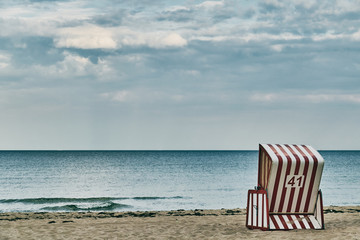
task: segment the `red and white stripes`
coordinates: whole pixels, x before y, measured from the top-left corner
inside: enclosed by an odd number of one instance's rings
[[[247,224],[246,222],[247,227],[261,229],[266,231],[269,227],[268,201],[267,196],[265,190],[249,190],[248,192],[247,215]]]
[[[267,190],[269,201],[269,213],[301,213],[306,214],[314,212],[315,205],[321,177],[324,161],[320,154],[310,146],[305,145],[271,144],[261,144],[259,155],[259,186]]]
[[[272,230],[280,230],[303,229],[324,229],[324,223],[323,210],[321,190],[320,192],[319,190],[317,199],[315,212],[312,214],[280,214],[276,213],[270,214],[269,212],[267,195],[265,190],[249,190],[248,194],[247,213],[246,226],[251,229]]]
[[[320,181],[324,164],[324,160],[318,152],[310,146],[306,145],[272,144],[260,144],[259,149],[259,157],[258,186],[257,190],[249,190],[248,194],[246,227],[253,229],[272,230],[280,229],[284,230],[297,229],[324,229],[324,222],[322,200],[322,196],[319,190]]]
[[[276,230],[276,229],[280,230],[301,229],[322,229],[322,227],[317,220],[314,215],[300,215],[296,214],[292,215],[276,214],[272,215],[270,215],[270,230]]]

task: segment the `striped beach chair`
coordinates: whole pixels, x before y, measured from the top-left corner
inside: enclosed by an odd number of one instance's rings
[[[250,229],[273,230],[308,229],[324,229],[322,194],[319,188],[322,172],[324,164],[324,160],[318,152],[310,146],[306,145],[272,144],[259,144],[258,184],[256,188],[248,191],[246,226]]]

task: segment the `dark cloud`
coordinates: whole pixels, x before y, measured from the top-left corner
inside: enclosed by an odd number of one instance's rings
[[[360,12],[354,11],[348,11],[350,12],[345,12],[340,14],[330,15],[327,16],[327,18],[332,19],[335,21],[344,21],[344,20],[360,22]]]
[[[189,21],[194,20],[194,10],[190,9],[178,9],[180,10],[170,11],[163,11],[157,18],[158,21],[168,21],[181,22],[185,22]]]
[[[253,17],[254,15],[255,17],[256,11],[254,9],[250,8],[251,9],[246,10],[244,14],[243,13],[243,17],[248,19]]]
[[[283,8],[282,7],[279,2],[264,2],[264,1],[259,3],[260,12],[263,13],[268,13],[281,12],[279,11]]]
[[[95,16],[92,18],[91,22],[98,25],[108,27],[112,27],[119,26],[121,25],[123,20],[128,14],[129,13],[125,10],[123,9],[119,9],[107,14],[106,14]]]
[[[18,67],[33,65],[38,64],[46,66],[51,65],[64,58],[63,57],[60,50],[59,52],[55,47],[54,49],[53,39],[48,37],[29,37],[11,38],[8,37],[4,38],[0,38],[1,46],[0,50],[2,49],[7,51],[11,53],[12,57],[12,62]]]
[[[65,48],[67,49],[62,49],[69,52],[82,57],[87,58],[94,64],[97,64],[100,58],[102,58],[110,56],[115,56],[121,53],[121,51],[108,51],[100,49],[87,49],[69,48]]]
[[[218,23],[232,18],[237,15],[232,11],[226,10],[219,12],[217,12],[213,17],[213,21],[214,23]]]

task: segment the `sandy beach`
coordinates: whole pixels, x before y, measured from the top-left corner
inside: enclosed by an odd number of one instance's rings
[[[344,207],[333,206],[325,208],[325,230],[307,230],[273,231],[249,230],[245,226],[246,209],[196,210],[152,211],[146,212],[83,212],[31,213],[0,213],[0,239],[125,239],[281,239],[360,239],[360,206],[350,206]]]

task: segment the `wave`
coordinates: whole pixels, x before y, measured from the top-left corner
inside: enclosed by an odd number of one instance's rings
[[[132,210],[134,206],[128,204],[138,205],[134,202],[143,201],[154,201],[170,199],[181,199],[186,198],[181,196],[168,197],[150,196],[143,196],[139,197],[101,197],[79,198],[34,198],[12,199],[0,199],[0,212],[10,211],[8,212],[26,211],[35,212],[39,211],[41,212],[45,211],[50,212],[64,212],[99,211],[120,211],[124,209]]]
[[[92,198],[35,198],[15,199],[4,199],[0,200],[0,203],[13,203],[34,204],[49,204],[64,203],[81,202],[85,203],[100,202],[107,201],[122,200],[129,199],[127,198],[121,198],[101,197],[94,197]]]
[[[114,203],[112,202],[107,202],[109,203],[99,205],[91,206],[85,206],[77,205],[73,204],[60,206],[44,207],[39,210],[46,211],[71,211],[69,212],[75,211],[73,212],[82,211],[112,211],[121,209],[125,208],[129,208],[131,207],[130,205]]]
[[[181,196],[169,197],[159,197],[145,196],[143,197],[101,197],[79,198],[35,198],[13,199],[0,199],[0,203],[7,204],[17,203],[30,204],[48,204],[69,203],[88,203],[105,202],[109,202],[125,200],[130,200],[128,199],[137,200],[151,200],[172,199],[180,199],[185,198]]]
[[[177,196],[173,197],[134,197],[130,199],[139,200],[154,200],[169,199],[182,199],[185,197],[180,196]]]

